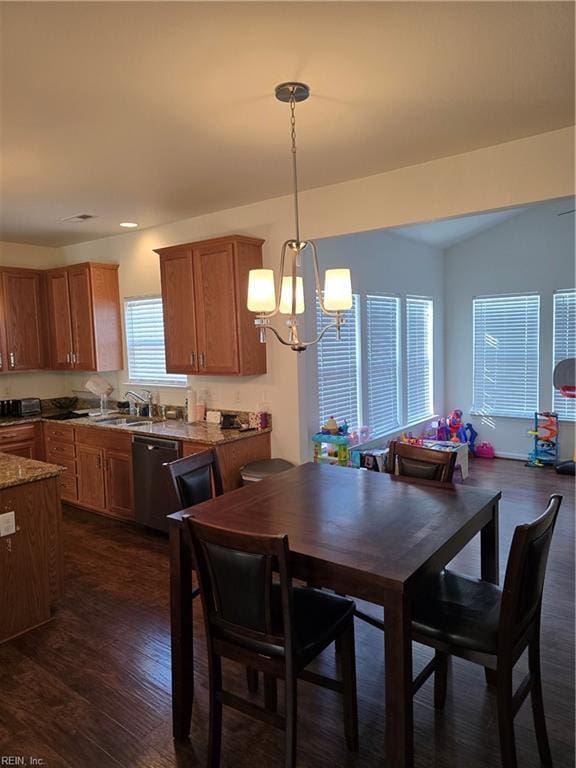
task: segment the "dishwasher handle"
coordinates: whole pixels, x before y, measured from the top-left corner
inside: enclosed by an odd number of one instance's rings
[[[148,451],[161,450],[166,450],[175,452],[179,457],[181,445],[179,441],[162,438],[155,438],[147,436],[133,435],[132,441],[134,449],[142,450],[147,449]]]

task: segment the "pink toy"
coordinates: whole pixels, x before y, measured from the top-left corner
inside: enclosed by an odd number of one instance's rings
[[[450,436],[447,424],[447,420],[444,418],[440,418],[438,422],[438,426],[436,439],[439,441],[448,441]]]
[[[483,442],[476,446],[475,451],[475,456],[482,458],[493,459],[495,456],[494,447],[489,442]]]
[[[448,427],[451,434],[450,441],[456,443],[460,442],[459,433],[463,426],[462,421],[462,410],[455,409],[449,413],[448,420]]]

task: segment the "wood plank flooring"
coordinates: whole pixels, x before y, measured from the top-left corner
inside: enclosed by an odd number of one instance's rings
[[[17,756],[40,759],[47,768],[176,768],[205,765],[206,748],[207,684],[200,601],[196,603],[198,685],[193,717],[194,743],[175,749],[171,738],[167,540],[163,537],[69,507],[65,511],[66,594],[56,618],[50,624],[0,646],[0,757]],[[549,470],[529,469],[519,462],[475,460],[467,483],[503,490],[500,536],[502,574],[514,526],[540,514],[551,491],[565,494],[552,548],[543,611],[543,665],[544,697],[555,768],[574,768],[574,482]],[[383,765],[383,640],[381,632],[357,622],[357,656],[361,751],[355,756],[347,752],[342,731],[340,702],[335,693],[300,684],[299,765],[306,768],[359,768]],[[494,697],[485,684],[482,669],[461,660],[452,660],[447,707],[441,715],[433,710],[431,683],[426,685],[415,698],[415,744],[417,768],[497,768],[499,761]],[[225,712],[222,766],[230,768],[279,768],[283,763],[282,734],[231,711]],[[525,768],[539,766],[529,704],[524,706],[516,719],[519,765]],[[474,540],[452,564],[463,573],[479,574],[479,544]],[[244,693],[244,673],[229,665],[224,670],[233,690]],[[429,650],[414,647],[415,671],[429,658]],[[319,661],[319,667],[330,672],[335,658],[329,649]],[[524,658],[518,665],[522,673],[527,667]]]

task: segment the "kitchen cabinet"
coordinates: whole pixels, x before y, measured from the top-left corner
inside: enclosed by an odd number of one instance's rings
[[[76,455],[78,482],[78,503],[94,509],[104,511],[106,507],[104,468],[104,451],[99,447],[78,445],[76,449]]]
[[[11,454],[33,459],[42,459],[43,456],[40,433],[41,428],[40,423],[28,423],[30,424],[14,425],[0,427],[0,452]]]
[[[238,439],[212,445],[184,441],[182,445],[182,455],[187,456],[213,448],[217,455],[222,481],[223,491],[227,492],[243,486],[240,472],[241,468],[251,462],[271,458],[271,449],[270,432],[260,433],[256,432]]]
[[[65,467],[65,471],[59,475],[60,496],[63,501],[74,503],[78,501],[76,454],[74,428],[68,425],[48,422],[44,422],[44,448],[46,461]]]
[[[117,517],[133,519],[134,515],[131,438],[130,434],[89,427],[76,429],[76,454],[78,489],[78,504],[85,507]]]
[[[231,236],[159,249],[155,252],[160,256],[166,359],[167,372],[203,375],[258,375],[266,372],[266,356],[265,345],[260,343],[258,330],[254,326],[252,314],[246,308],[249,270],[262,267],[262,240],[241,236]]]
[[[46,271],[46,287],[50,337],[50,367],[59,370],[102,371],[118,370],[123,367],[120,302],[118,280],[118,264],[100,264],[89,262]]]
[[[35,370],[45,367],[46,359],[46,342],[44,334],[45,318],[42,276],[42,271],[14,268],[1,268],[0,273],[0,372]]]

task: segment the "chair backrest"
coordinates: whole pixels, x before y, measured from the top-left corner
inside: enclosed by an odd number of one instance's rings
[[[207,450],[171,462],[166,465],[170,472],[171,478],[182,509],[187,508],[222,494],[222,484],[218,461],[215,451]]]
[[[514,532],[507,565],[502,598],[499,636],[502,642],[515,642],[539,613],[551,540],[562,499],[561,495],[555,494],[550,497],[546,511],[534,522],[517,526]]]
[[[453,476],[456,459],[456,451],[436,450],[394,441],[389,444],[386,466],[386,471],[390,474],[443,483],[451,483]]]
[[[190,515],[184,515],[190,537],[203,604],[206,630],[210,643],[214,637],[226,640],[248,650],[264,653],[269,649],[286,654],[287,659],[291,656],[294,646],[292,592],[292,585],[289,567],[289,545],[287,535],[267,536],[237,532],[197,521]],[[276,572],[280,581],[273,580]]]

